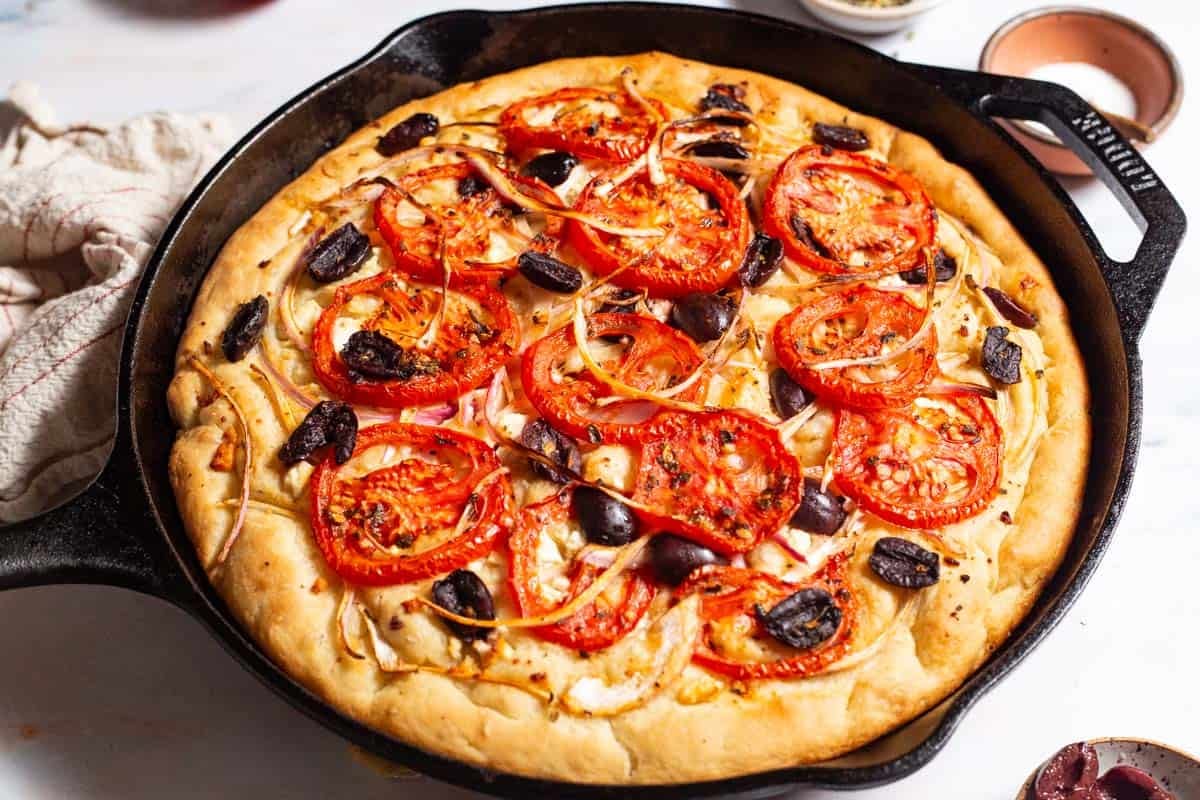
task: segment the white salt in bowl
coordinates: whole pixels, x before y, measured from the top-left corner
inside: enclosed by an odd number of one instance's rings
[[[848,0],[799,0],[800,4],[817,19],[833,27],[846,31],[863,34],[885,34],[899,30],[911,24],[918,17],[942,4],[947,0],[910,0],[902,5],[886,7],[872,7],[853,3]]]

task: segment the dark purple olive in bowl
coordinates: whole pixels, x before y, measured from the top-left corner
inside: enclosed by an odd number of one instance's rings
[[[1127,738],[1100,738],[1068,745],[1057,752],[1037,768],[1022,787],[1015,800],[1186,800],[1200,796],[1200,762],[1195,757],[1165,745],[1148,740]]]

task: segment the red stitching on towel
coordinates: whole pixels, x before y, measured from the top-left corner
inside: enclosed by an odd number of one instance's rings
[[[101,341],[124,327],[123,323],[119,323],[103,333],[80,345],[70,352],[57,360],[30,382],[22,386],[0,401],[0,413],[4,410],[10,402],[20,396],[27,390],[36,385],[53,373],[55,369],[78,355],[86,349]]]

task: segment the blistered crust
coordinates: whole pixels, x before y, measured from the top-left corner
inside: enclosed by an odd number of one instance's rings
[[[1073,533],[1082,492],[1089,437],[1087,384],[1064,307],[1045,268],[970,175],[943,160],[929,143],[780,80],[651,53],[632,57],[561,60],[459,87],[403,106],[359,131],[278,194],[228,241],[199,294],[177,355],[177,373],[168,398],[180,431],[169,470],[183,519],[204,563],[213,565],[236,512],[239,472],[214,472],[209,465],[227,430],[237,427],[231,409],[187,362],[198,356],[227,384],[246,413],[258,459],[252,474],[256,490],[283,492],[286,478],[273,456],[286,435],[263,382],[248,369],[253,357],[232,365],[223,360],[216,345],[231,308],[261,292],[272,300],[295,253],[281,252],[310,202],[329,196],[381,159],[372,148],[378,135],[417,110],[451,120],[566,85],[612,85],[621,69],[632,66],[643,91],[691,107],[713,82],[747,82],[751,106],[777,126],[806,128],[816,120],[866,129],[875,149],[922,180],[937,206],[964,222],[1005,264],[997,278],[1004,289],[1037,314],[1045,356],[1046,427],[1024,485],[1007,487],[1008,495],[966,530],[975,545],[944,570],[941,582],[921,594],[915,616],[866,662],[834,675],[730,687],[689,668],[686,691],[667,690],[638,710],[610,719],[577,718],[520,689],[427,673],[389,674],[348,652],[339,641],[336,620],[341,583],[320,558],[304,515],[250,510],[241,537],[222,566],[209,571],[214,584],[245,629],[289,674],[343,712],[413,745],[481,767],[542,778],[598,783],[666,783],[713,779],[829,759],[877,738],[934,705],[956,688],[1014,628],[1058,565]],[[869,539],[859,546],[851,567],[861,588],[866,628],[879,628],[896,615],[905,595],[872,579],[866,566]],[[545,669],[570,669],[574,654],[517,634],[512,644]],[[405,646],[435,652],[448,646],[437,625],[413,631]],[[997,519],[999,509],[1011,510],[1011,526]]]

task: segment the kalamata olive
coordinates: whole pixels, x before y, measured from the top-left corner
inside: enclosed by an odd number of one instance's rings
[[[632,510],[624,503],[593,486],[581,485],[575,489],[573,496],[574,511],[582,530],[589,542],[609,546],[619,546],[627,544],[638,537],[638,521]]]
[[[982,365],[985,372],[999,383],[1010,385],[1021,381],[1020,365],[1023,351],[1019,344],[1007,340],[1009,329],[1000,325],[988,327],[982,349]]]
[[[582,473],[582,460],[580,451],[574,440],[555,429],[545,419],[537,418],[529,421],[523,428],[519,438],[520,444],[544,456],[564,469],[559,469],[534,459],[529,459],[530,468],[538,476],[556,483],[563,484]]]
[[[798,649],[810,649],[834,636],[841,624],[842,612],[828,591],[816,587],[802,589],[789,596],[767,611],[756,605],[755,610],[756,616],[766,632],[779,642]]]
[[[637,301],[633,298],[638,298],[641,294],[636,291],[628,289],[617,289],[614,293],[610,295],[607,301],[600,306],[597,313],[636,313]]]
[[[458,181],[456,188],[460,197],[467,198],[485,192],[490,188],[490,184],[478,176],[473,174],[469,174]]]
[[[336,464],[344,464],[349,460],[355,447],[358,427],[358,420],[352,407],[347,403],[327,400],[316,403],[279,451],[279,458],[285,464],[292,465],[311,456],[315,451],[327,445],[333,445]]]
[[[482,620],[495,620],[495,615],[493,598],[488,588],[476,574],[467,569],[458,569],[443,579],[434,582],[432,589],[432,599],[435,604],[457,615]],[[490,629],[473,626],[451,620],[444,620],[447,627],[462,640],[468,642],[487,639],[491,633]]]
[[[800,503],[790,521],[790,525],[814,534],[829,535],[836,533],[843,523],[847,515],[838,497],[822,487],[822,481],[806,476]]]
[[[699,103],[700,109],[706,111],[717,109],[747,113],[751,113],[751,109],[743,101],[746,91],[744,87],[731,84],[722,84],[718,83],[711,86]]]
[[[417,146],[421,140],[437,133],[439,129],[439,121],[437,117],[429,113],[419,112],[407,118],[396,125],[378,139],[375,148],[380,154],[386,157],[393,156]]]
[[[813,130],[813,138],[816,143],[848,151],[861,151],[870,147],[870,141],[865,132],[853,127],[815,123]]]
[[[706,342],[720,338],[733,322],[737,311],[737,305],[731,297],[717,294],[691,293],[675,301],[670,314],[670,323],[697,342]]]
[[[674,586],[683,582],[692,572],[701,567],[709,565],[724,565],[728,563],[726,559],[709,549],[687,539],[669,534],[657,534],[650,543],[651,561],[656,576],[660,582]]]
[[[360,330],[351,334],[340,353],[349,371],[351,379],[355,381],[370,380],[407,380],[419,375],[431,375],[442,369],[436,359],[415,351],[406,350],[381,332],[370,330]]]
[[[260,340],[267,321],[269,305],[264,295],[259,295],[241,305],[236,309],[223,333],[221,344],[224,355],[231,362],[240,361]]]
[[[1174,800],[1173,796],[1169,793],[1148,773],[1138,768],[1128,765],[1118,765],[1113,767],[1097,780],[1094,789],[1094,800]]]
[[[540,155],[532,159],[523,167],[522,174],[542,181],[552,187],[556,187],[565,182],[579,162],[575,156],[569,153],[561,151],[552,151]]]
[[[1008,321],[1019,328],[1028,329],[1034,328],[1037,323],[1037,317],[1022,307],[1010,296],[1002,290],[992,287],[984,287],[983,291],[1001,315]]]
[[[1085,742],[1068,745],[1056,753],[1044,764],[1038,772],[1031,789],[1029,800],[1071,800],[1077,790],[1086,791],[1094,785],[1099,773],[1098,756],[1093,746]]]
[[[811,399],[801,385],[796,382],[784,369],[776,367],[770,374],[769,379],[770,394],[774,411],[783,419],[789,419],[809,405]]]
[[[307,263],[307,271],[315,282],[326,283],[342,279],[359,270],[371,251],[370,239],[361,233],[353,223],[346,223],[320,242],[309,255]]]
[[[782,262],[783,254],[782,244],[779,240],[764,233],[757,232],[750,243],[738,272],[739,279],[743,286],[759,288],[777,272]]]
[[[951,280],[957,272],[957,260],[943,249],[939,249],[934,258],[935,281],[939,283]],[[906,282],[913,285],[922,285],[927,283],[927,270],[924,265],[916,268],[899,273],[900,277]]]
[[[567,294],[577,291],[582,285],[582,275],[579,269],[548,255],[532,250],[521,254],[518,259],[518,268],[521,273],[530,283],[553,292]]]
[[[940,559],[937,553],[927,550],[913,542],[899,537],[884,537],[877,540],[872,553],[868,560],[869,566],[885,582],[904,588],[914,589],[932,586],[938,582],[940,574]]]
[[[706,158],[719,158],[737,160],[745,160],[750,158],[750,152],[736,142],[725,139],[710,139],[710,140],[695,142],[685,147],[684,152],[695,157]]]

